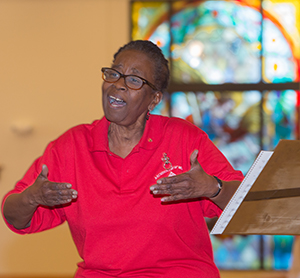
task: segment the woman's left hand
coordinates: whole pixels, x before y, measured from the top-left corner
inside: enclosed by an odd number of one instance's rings
[[[170,202],[179,200],[194,199],[201,197],[212,197],[218,190],[218,184],[215,178],[205,173],[205,172],[197,160],[198,150],[196,150],[190,155],[191,168],[190,170],[182,174],[175,176],[170,177],[162,178],[158,180],[156,185],[151,186],[150,189],[154,195],[169,195],[164,197],[160,200],[163,202]]]

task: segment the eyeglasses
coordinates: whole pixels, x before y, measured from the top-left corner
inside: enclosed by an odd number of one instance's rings
[[[105,67],[101,69],[102,73],[102,77],[104,81],[110,83],[114,83],[118,81],[119,79],[123,77],[125,81],[125,85],[129,88],[134,90],[138,90],[142,88],[144,84],[145,84],[149,85],[152,89],[158,91],[156,87],[144,78],[134,75],[125,75],[114,69]]]

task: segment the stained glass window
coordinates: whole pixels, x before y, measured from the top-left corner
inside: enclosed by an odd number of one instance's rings
[[[171,115],[177,117],[184,118],[198,126],[205,131],[236,169],[239,169],[246,173],[252,164],[260,149],[260,133],[261,127],[260,116],[261,94],[257,91],[246,91],[242,92],[175,92],[171,94]]]
[[[251,236],[244,236],[238,235],[236,236],[216,236],[212,237],[212,242],[214,249],[214,256],[216,263],[220,269],[241,269],[260,269],[260,255],[259,257],[260,249],[260,245],[261,237],[257,235]]]
[[[263,47],[262,51],[263,57],[263,80],[270,83],[277,83],[299,81],[299,75],[300,71],[299,67],[300,55],[300,41],[299,37],[300,29],[300,0],[265,0],[262,1],[263,15]]]
[[[264,92],[264,102],[262,107],[265,121],[263,129],[263,149],[273,150],[278,143],[280,139],[299,139],[298,136],[299,117],[298,112],[300,96],[299,91],[289,90],[285,90],[283,91],[268,91]]]
[[[205,131],[234,167],[246,173],[260,150],[273,150],[281,139],[299,139],[300,69],[300,0],[243,0],[173,1],[131,1],[131,39],[148,39],[158,44],[169,61],[171,70],[171,80],[168,93],[152,113],[183,118],[195,124]],[[253,236],[212,236],[216,264],[221,269],[287,269],[291,260],[292,236]]]

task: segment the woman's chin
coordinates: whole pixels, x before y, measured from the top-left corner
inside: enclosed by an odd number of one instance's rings
[[[109,122],[115,123],[121,125],[122,125],[122,123],[126,118],[126,117],[123,113],[123,115],[119,113],[116,112],[118,111],[114,111],[114,113],[112,113],[104,111],[104,114],[106,118]]]

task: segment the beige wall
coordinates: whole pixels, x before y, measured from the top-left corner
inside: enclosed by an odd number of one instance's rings
[[[111,64],[113,53],[129,39],[129,0],[0,0],[0,131],[0,163],[3,167],[0,178],[0,198],[2,199],[4,195],[24,173],[34,159],[40,155],[48,142],[72,126],[85,122],[90,122],[103,115],[101,107],[101,82],[100,68]],[[7,229],[1,216],[0,221],[0,276],[17,275],[33,276],[38,275],[73,275],[79,258],[66,224],[52,230],[33,235],[19,236]]]

